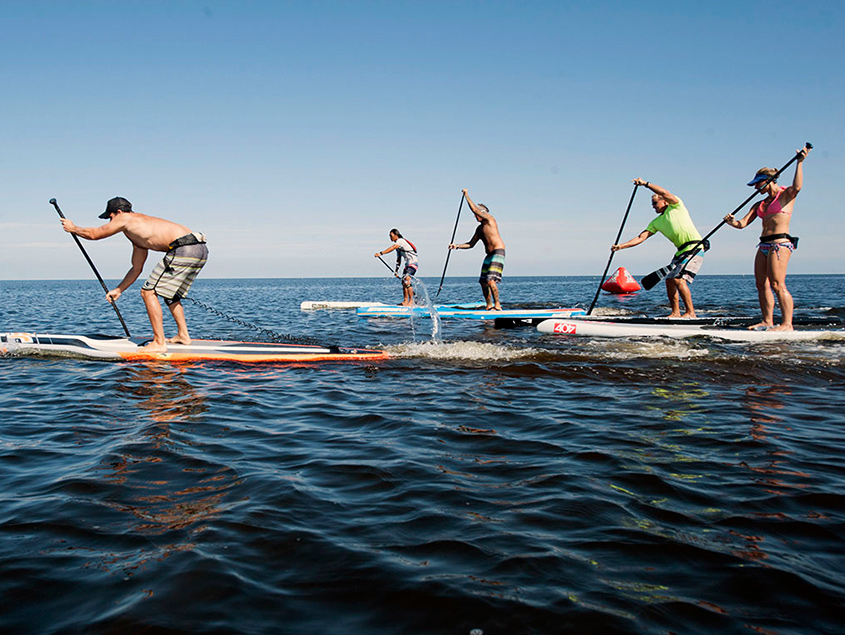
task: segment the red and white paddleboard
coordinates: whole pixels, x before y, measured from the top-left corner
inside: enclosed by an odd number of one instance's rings
[[[188,362],[193,361],[221,361],[247,363],[268,363],[384,360],[389,356],[384,350],[281,343],[268,343],[213,340],[193,340],[190,345],[170,344],[166,353],[147,353],[141,347],[149,339],[92,335],[86,336],[76,335],[21,333],[0,333],[0,353],[51,356],[65,356],[103,360]]]
[[[820,339],[845,339],[845,330],[795,330],[791,331],[749,330],[743,327],[730,328],[705,324],[646,324],[605,320],[575,319],[547,319],[536,326],[541,333],[575,337],[638,338],[655,337],[680,338],[701,337],[715,338],[734,341],[754,342],[789,341]]]

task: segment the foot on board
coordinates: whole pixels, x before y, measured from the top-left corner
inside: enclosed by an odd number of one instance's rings
[[[167,349],[166,345],[159,345],[154,342],[151,342],[143,346],[138,347],[138,351],[148,354],[153,354],[166,353]]]
[[[780,325],[767,328],[766,330],[779,332],[786,331],[794,331],[792,325],[779,324]]]
[[[747,330],[758,331],[767,330],[773,328],[773,324],[768,324],[764,322],[761,322],[747,327]]]

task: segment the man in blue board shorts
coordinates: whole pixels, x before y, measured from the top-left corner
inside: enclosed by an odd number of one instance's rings
[[[198,273],[206,263],[208,254],[205,238],[202,234],[193,232],[185,226],[164,219],[133,212],[131,203],[126,198],[116,197],[109,200],[105,212],[98,217],[109,220],[108,224],[93,228],[78,227],[69,219],[61,219],[64,230],[88,240],[98,240],[123,232],[133,245],[130,269],[118,286],[107,293],[106,298],[110,303],[116,301],[125,290],[132,285],[142,272],[149,250],[166,253],[163,260],[159,263],[141,289],[141,293],[153,331],[153,341],[141,348],[146,352],[153,353],[167,352],[167,342],[186,344],[191,343],[181,301],[186,295]],[[164,298],[177,325],[177,335],[166,340],[164,336],[162,311],[158,296]]]
[[[665,279],[671,310],[669,317],[696,317],[689,284],[693,281],[701,266],[703,259],[700,253],[687,260],[687,254],[701,244],[701,236],[694,224],[682,200],[663,188],[639,178],[633,180],[634,184],[645,187],[653,192],[652,205],[658,216],[651,221],[646,229],[636,237],[626,242],[611,246],[612,252],[638,245],[657,232],[661,233],[673,243],[677,250],[670,265],[674,269]],[[685,312],[680,314],[680,300],[684,302]]]
[[[505,244],[500,235],[496,220],[483,203],[475,204],[468,195],[468,189],[463,189],[464,196],[479,225],[469,242],[458,244],[449,244],[449,249],[471,249],[480,240],[485,247],[486,256],[483,262],[479,280],[486,303],[486,310],[502,310],[499,298],[498,282],[501,282],[505,258]]]

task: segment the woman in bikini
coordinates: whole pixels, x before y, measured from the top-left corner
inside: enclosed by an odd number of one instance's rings
[[[805,147],[797,151],[798,156],[793,183],[788,187],[779,186],[774,178],[778,171],[771,168],[761,168],[749,184],[768,197],[752,207],[743,219],[737,221],[731,213],[724,217],[725,223],[742,230],[759,217],[763,225],[754,263],[755,278],[763,321],[749,328],[770,328],[774,330],[792,330],[793,300],[786,286],[785,280],[787,268],[792,252],[797,248],[798,238],[789,235],[789,226],[795,198],[803,187],[803,162],[810,149]],[[781,309],[782,319],[780,326],[773,326],[774,298],[775,294]]]

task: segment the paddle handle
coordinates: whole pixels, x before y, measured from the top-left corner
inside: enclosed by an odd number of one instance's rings
[[[96,267],[84,248],[79,239],[75,234],[71,234],[74,240],[84,256],[102,287],[107,294],[109,289],[100,275]],[[120,322],[127,337],[131,337],[130,333],[115,302],[110,302]],[[61,219],[66,218],[59,207],[56,198],[51,198],[49,202],[54,207]]]

